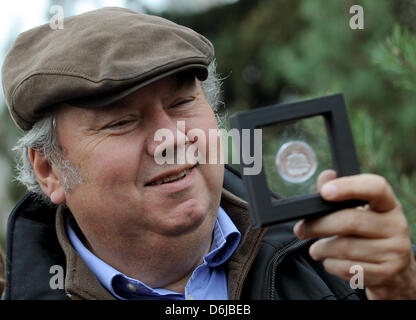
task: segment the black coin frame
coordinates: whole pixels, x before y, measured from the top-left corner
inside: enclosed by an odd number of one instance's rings
[[[231,126],[239,130],[240,135],[240,159],[242,159],[243,145],[241,140],[242,134],[242,129],[249,129],[250,135],[250,150],[254,150],[254,130],[268,125],[318,116],[323,116],[333,161],[333,167],[339,177],[359,174],[360,170],[343,95],[337,94],[299,102],[276,105],[239,113],[230,117]],[[325,201],[318,193],[297,196],[289,198],[283,198],[269,190],[263,164],[259,175],[244,175],[244,168],[250,168],[249,164],[244,164],[241,160],[240,167],[244,184],[247,190],[249,209],[252,224],[254,228],[305,218],[315,218],[338,210],[364,205],[365,201],[351,200],[336,202]]]

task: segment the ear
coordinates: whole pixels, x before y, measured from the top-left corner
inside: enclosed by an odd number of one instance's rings
[[[42,153],[29,148],[29,156],[36,176],[39,184],[44,193],[49,196],[52,202],[57,205],[65,203],[66,199],[65,195],[65,191],[61,177],[55,167],[49,163]]]

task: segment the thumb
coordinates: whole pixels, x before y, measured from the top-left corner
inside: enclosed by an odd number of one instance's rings
[[[332,180],[336,179],[337,175],[336,171],[332,170],[323,170],[318,177],[317,182],[317,187],[319,192],[324,184]]]

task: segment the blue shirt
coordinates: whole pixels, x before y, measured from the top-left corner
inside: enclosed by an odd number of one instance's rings
[[[137,279],[130,278],[117,270],[100,259],[85,247],[71,227],[67,222],[67,230],[69,238],[73,246],[78,253],[103,286],[115,297],[122,300],[135,299],[160,299],[179,300],[186,299],[209,300],[223,300],[228,299],[227,279],[223,265],[231,256],[237,248],[241,238],[240,233],[223,209],[219,207],[217,219],[214,227],[212,244],[209,253],[204,256],[203,263],[194,270],[186,285],[184,294],[160,288],[152,288]]]

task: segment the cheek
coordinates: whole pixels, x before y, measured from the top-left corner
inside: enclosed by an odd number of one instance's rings
[[[140,161],[140,154],[138,145],[135,147],[126,143],[120,143],[117,145],[107,145],[105,150],[97,148],[85,158],[81,159],[82,173],[84,179],[84,183],[76,187],[68,196],[68,205],[73,212],[80,212],[84,214],[78,218],[83,225],[87,225],[92,230],[97,229],[98,233],[102,231],[100,225],[104,228],[118,228],[119,225],[129,220],[128,214],[129,212],[128,204],[137,202],[140,198],[137,192],[137,183],[139,175]]]
[[[105,145],[103,144],[96,148],[91,152],[86,152],[87,156],[80,162],[81,171],[85,176],[86,183],[104,188],[111,188],[116,185],[130,184],[135,182],[141,162],[141,151],[142,147],[140,143],[131,143],[129,140],[119,141],[121,138],[113,141],[108,141]]]

